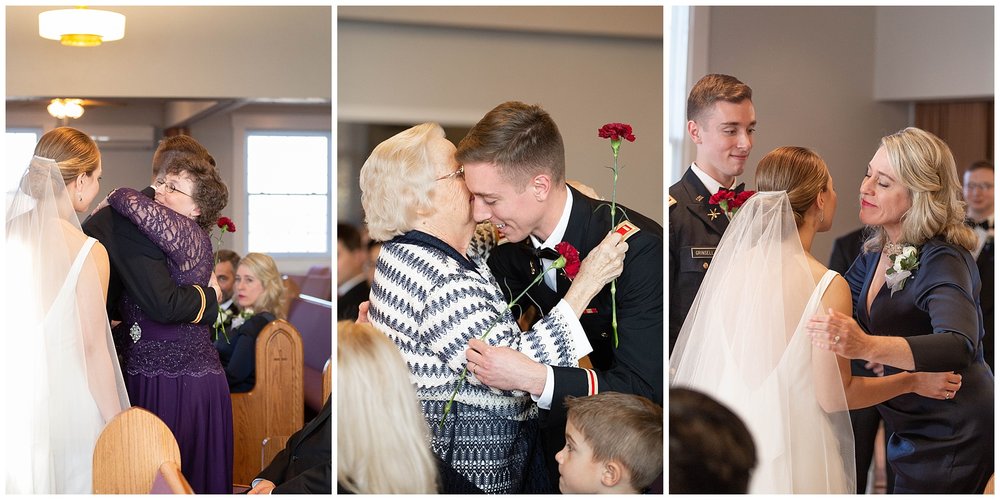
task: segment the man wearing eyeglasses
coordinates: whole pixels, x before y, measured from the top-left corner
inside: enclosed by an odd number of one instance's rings
[[[994,350],[993,340],[994,322],[994,230],[995,223],[994,210],[994,167],[991,161],[981,160],[972,164],[964,174],[963,191],[967,206],[967,222],[976,232],[978,239],[977,246],[973,253],[977,263],[982,281],[980,298],[984,321],[985,336],[983,340],[984,356],[986,362],[993,370]]]
[[[107,249],[111,266],[107,304],[108,317],[113,321],[121,319],[118,309],[119,299],[126,289],[147,316],[160,323],[189,323],[212,325],[216,321],[221,292],[213,276],[208,289],[197,285],[177,286],[170,275],[165,254],[130,221],[107,205],[95,211],[81,226],[86,234],[99,240]],[[147,196],[154,198],[158,180],[162,185],[159,190],[181,193],[180,187],[165,181],[159,175],[170,162],[180,157],[193,156],[203,158],[214,166],[215,162],[204,147],[188,136],[174,136],[163,139],[153,155],[151,185],[141,192]]]

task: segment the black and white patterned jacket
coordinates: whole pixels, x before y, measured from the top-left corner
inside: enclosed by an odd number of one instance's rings
[[[465,351],[471,338],[481,338],[498,315],[502,315],[485,340],[491,345],[508,346],[543,364],[559,366],[577,366],[578,360],[592,350],[585,334],[570,307],[564,303],[524,333],[520,331],[499,287],[485,263],[477,258],[470,260],[437,238],[418,231],[411,231],[384,244],[378,259],[370,300],[369,318],[372,324],[389,337],[398,347],[411,372],[411,381],[416,385],[418,400],[445,401],[449,400],[466,364]],[[530,396],[520,391],[501,391],[482,385],[470,371],[467,381],[456,396],[456,401],[494,412],[505,418],[516,420],[532,418],[538,409],[530,404]]]

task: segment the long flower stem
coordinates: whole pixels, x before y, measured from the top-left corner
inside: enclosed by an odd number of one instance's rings
[[[613,187],[611,205],[611,228],[613,231],[616,225],[616,189],[619,172],[618,163],[618,152],[621,141],[612,141],[613,157],[614,164],[613,171]],[[612,325],[614,346],[618,348],[617,322],[616,295],[616,283],[617,279],[614,279],[611,284]]]
[[[495,326],[499,323],[505,312],[510,310],[528,291],[539,283],[547,272],[553,269],[561,267],[560,262],[565,266],[565,258],[560,257],[538,274],[530,284],[519,295],[514,298],[506,305],[505,309],[496,316],[479,340],[485,340]],[[463,369],[461,376],[444,408],[444,412],[439,422],[439,429],[443,425],[459,390],[466,380],[468,372],[468,362]]]

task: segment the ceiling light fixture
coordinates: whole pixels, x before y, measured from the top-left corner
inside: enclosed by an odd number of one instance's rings
[[[46,107],[49,114],[56,118],[63,119],[67,117],[76,119],[81,117],[85,111],[82,105],[82,99],[63,99],[57,98],[51,100],[50,104]]]
[[[125,16],[115,12],[90,9],[80,7],[73,9],[64,9],[47,11],[39,14],[39,35],[44,38],[59,41],[65,46],[88,47],[97,46],[104,42],[119,40],[124,37],[125,27]]]

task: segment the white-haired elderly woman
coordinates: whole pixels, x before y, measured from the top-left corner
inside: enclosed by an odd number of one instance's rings
[[[864,245],[863,252],[845,276],[852,290],[855,318],[839,313],[814,316],[809,325],[814,344],[853,359],[863,359],[883,364],[885,376],[905,371],[955,372],[961,375],[960,387],[944,388],[941,400],[905,393],[877,406],[893,435],[889,438],[887,458],[896,474],[894,493],[982,493],[994,469],[994,381],[983,355],[984,322],[979,301],[981,283],[978,268],[969,251],[977,244],[973,231],[964,224],[965,210],[959,195],[961,189],[952,153],[941,139],[923,130],[911,127],[885,137],[865,171],[860,190],[860,220],[874,231]]]
[[[370,321],[397,345],[407,363],[432,436],[432,448],[446,463],[487,493],[516,493],[544,490],[545,472],[537,436],[537,408],[528,393],[487,388],[475,378],[475,366],[469,366],[468,382],[461,386],[443,424],[438,425],[466,364],[465,350],[470,339],[481,337],[498,316],[500,321],[490,330],[487,342],[516,349],[539,363],[558,366],[575,366],[591,349],[578,317],[603,286],[620,274],[627,245],[612,233],[584,260],[569,292],[557,308],[522,334],[483,258],[467,255],[476,226],[471,214],[471,195],[464,184],[463,169],[454,158],[455,148],[438,124],[425,123],[404,131],[377,145],[361,170],[362,201],[371,238],[385,242],[378,259],[368,313]]]

